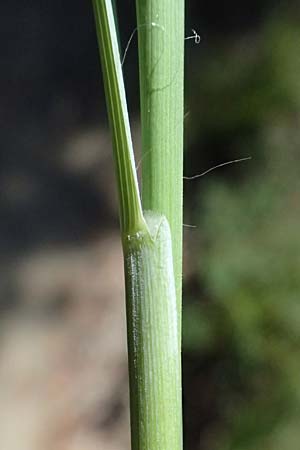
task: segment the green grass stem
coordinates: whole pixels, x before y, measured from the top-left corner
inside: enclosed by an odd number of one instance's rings
[[[181,301],[182,279],[182,211],[183,185],[183,134],[184,112],[183,98],[184,80],[184,0],[136,0],[138,33],[139,37],[139,60],[141,107],[142,141],[142,199],[144,209],[148,209],[165,215],[169,221],[172,237],[178,316],[178,335],[180,340],[181,332]]]
[[[180,353],[177,336],[177,317],[175,288],[172,257],[172,245],[169,226],[166,218],[154,213],[146,213],[145,217],[150,231],[150,239],[146,236],[131,236],[127,242],[125,252],[125,268],[127,303],[129,363],[132,450],[182,450],[182,438]]]
[[[134,160],[122,72],[113,9],[111,0],[93,0],[96,25],[110,125],[112,131],[114,155],[117,174],[125,273],[129,371],[132,450],[182,450],[182,429],[180,347],[178,336],[178,319],[172,249],[171,233],[167,218],[159,212],[142,212]],[[143,173],[143,180],[148,173]]]

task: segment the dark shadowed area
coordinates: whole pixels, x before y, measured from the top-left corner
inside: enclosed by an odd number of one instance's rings
[[[0,8],[0,349],[0,449],[8,450],[130,450],[129,430],[125,312],[122,259],[110,135],[108,129],[91,3],[77,0],[70,1],[2,0]],[[300,128],[300,1],[204,2],[186,1],[186,35],[190,37],[193,28],[201,35],[201,44],[186,40],[185,157],[185,176],[192,176],[224,162],[250,156],[251,160],[222,167],[200,178],[185,182],[185,219],[184,244],[183,357],[185,450],[299,450],[300,432]],[[139,114],[137,56],[137,43],[134,37],[126,57],[124,70],[136,155],[139,162]],[[135,26],[134,1],[117,1],[120,17],[120,33],[123,50]]]

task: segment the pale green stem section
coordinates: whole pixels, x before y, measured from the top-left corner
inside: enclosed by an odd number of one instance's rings
[[[114,17],[114,13],[111,0],[93,0],[94,12],[102,66],[105,91],[109,116],[110,125],[113,137],[113,146],[116,165],[116,169],[119,195],[119,202],[121,229],[124,234],[129,234],[146,227],[143,216],[138,187],[129,122],[123,79],[119,50]]]
[[[126,294],[130,388],[132,450],[182,450],[181,383],[176,297],[173,264],[171,235],[167,219],[159,213],[142,213],[134,161],[119,53],[111,0],[93,0],[106,96],[112,134],[118,184],[126,285]]]
[[[142,146],[142,199],[144,208],[164,214],[169,221],[172,237],[178,315],[179,339],[181,332],[181,297],[182,275],[182,217],[183,163],[183,124],[184,120],[183,93],[184,69],[184,0],[136,0],[138,21],[141,98]]]
[[[180,354],[177,336],[177,311],[172,259],[172,246],[168,222],[164,217],[153,213],[146,213],[145,217],[152,237],[142,235],[130,236],[124,246],[127,304],[130,381],[131,418],[132,440],[132,450],[182,450],[182,436]]]

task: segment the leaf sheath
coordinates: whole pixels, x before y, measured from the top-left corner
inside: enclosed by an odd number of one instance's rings
[[[172,246],[169,226],[167,220],[162,216],[152,213],[146,213],[145,216],[151,236],[142,234],[131,236],[124,244],[127,310],[131,410],[132,450],[182,450],[180,355],[177,334],[177,322],[176,299],[172,258]]]

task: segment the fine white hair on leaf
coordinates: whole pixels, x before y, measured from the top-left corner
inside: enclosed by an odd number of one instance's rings
[[[200,44],[201,40],[201,37],[200,36],[195,29],[192,29],[192,33],[193,33],[192,35],[185,38],[185,40],[194,40],[195,45],[196,44]]]
[[[136,166],[136,170],[138,171],[145,157],[151,153],[151,150],[148,150],[147,152],[143,154],[143,155],[138,162]]]
[[[242,158],[229,161],[216,165],[201,173],[193,176],[184,176],[183,179],[188,180],[193,180],[201,177],[218,168],[237,163],[249,160],[253,159],[252,158],[251,156],[243,158]]]
[[[147,24],[147,23],[139,25],[140,26],[135,27],[130,36],[124,51],[123,57],[121,63],[122,67],[123,66],[128,52],[129,48],[134,37],[137,32],[140,28],[147,27],[156,27],[162,30],[163,31],[165,31],[165,28],[161,25],[155,22],[152,22]]]
[[[187,224],[183,223],[183,227],[189,228],[193,228],[193,229],[198,227],[195,225]]]

